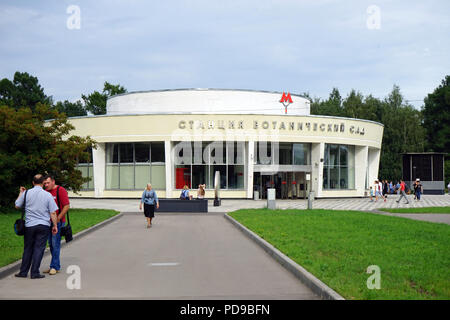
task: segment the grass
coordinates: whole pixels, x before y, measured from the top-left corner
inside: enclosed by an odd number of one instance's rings
[[[20,218],[20,211],[12,210],[6,214],[0,213],[0,268],[22,258],[23,250],[23,236],[18,236],[14,233],[13,226],[16,219]],[[73,235],[118,214],[119,212],[113,210],[91,209],[70,209],[70,219]]]
[[[245,209],[230,213],[231,216],[253,231],[316,276],[346,299],[450,299],[450,226],[446,225],[355,211],[309,210],[287,210]],[[371,275],[365,272],[370,265],[379,265],[381,272],[381,289],[368,290],[367,281]]]
[[[387,208],[379,209],[382,211],[394,213],[419,213],[440,214],[450,214],[450,206],[445,206],[447,207],[432,207],[412,208],[401,208],[395,209]]]

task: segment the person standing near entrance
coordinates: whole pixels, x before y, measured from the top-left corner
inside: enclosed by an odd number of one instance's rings
[[[51,226],[53,224],[51,231],[54,234],[58,233],[57,220],[56,212],[58,208],[50,194],[43,189],[44,177],[40,174],[36,174],[33,179],[33,188],[27,191],[24,187],[20,187],[20,192],[15,204],[18,209],[24,206],[24,194],[26,191],[25,216],[24,248],[20,270],[16,277],[26,278],[31,266],[31,278],[34,279],[44,278],[45,276],[41,274],[39,269],[44,253]]]
[[[159,201],[156,193],[152,188],[151,184],[149,183],[148,183],[146,188],[143,193],[142,196],[140,204],[139,209],[142,210],[142,204],[144,204],[144,214],[146,218],[147,222],[147,228],[150,228],[152,225],[152,219],[154,218],[155,202],[157,210],[159,207]]]
[[[52,258],[49,269],[43,272],[45,273],[49,273],[49,275],[54,275],[60,272],[61,267],[60,262],[61,236],[60,230],[65,224],[65,217],[70,207],[70,203],[68,195],[66,189],[56,184],[53,175],[46,175],[44,179],[44,189],[51,194],[53,198],[59,209],[57,212],[57,222],[58,232],[54,235],[50,234],[48,241]]]
[[[405,198],[406,202],[406,204],[409,204],[409,202],[406,195],[405,190],[406,187],[404,181],[402,180],[400,180],[400,189],[399,187],[400,194],[399,192],[400,196],[399,199],[395,202],[399,203],[403,196]]]

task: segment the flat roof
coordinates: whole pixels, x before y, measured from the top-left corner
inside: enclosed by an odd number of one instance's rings
[[[108,99],[114,98],[114,97],[127,95],[131,94],[142,93],[167,92],[178,91],[227,91],[250,92],[268,93],[277,94],[283,94],[283,92],[275,91],[262,90],[246,89],[234,89],[212,88],[177,88],[175,89],[169,89],[151,90],[133,91],[119,94],[108,97]],[[289,93],[292,95],[290,96],[295,96],[307,99],[311,102],[312,102],[311,98],[307,97],[303,95],[293,93]],[[284,92],[288,92],[290,91],[286,91]]]

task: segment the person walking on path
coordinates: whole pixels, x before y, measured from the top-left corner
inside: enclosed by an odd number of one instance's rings
[[[144,204],[144,214],[146,218],[147,222],[147,228],[150,228],[152,225],[152,219],[154,218],[155,202],[157,210],[159,207],[159,201],[156,193],[152,188],[151,184],[149,183],[148,183],[146,188],[143,193],[142,196],[140,204],[139,209],[142,210],[142,204]]]
[[[414,185],[415,200],[420,201],[421,195],[423,192],[423,187],[421,183],[420,184],[420,179],[416,179],[416,181]]]
[[[24,204],[24,194],[26,191],[25,218],[24,249],[20,271],[15,277],[26,278],[31,266],[31,278],[34,279],[44,278],[45,276],[41,274],[39,269],[44,253],[52,222],[53,226],[51,231],[54,235],[58,233],[57,218],[56,212],[58,208],[50,193],[46,192],[43,188],[44,177],[40,174],[36,174],[33,179],[33,188],[27,191],[24,187],[20,187],[20,192],[18,197],[15,202],[16,209],[22,208]]]
[[[384,180],[383,187],[383,194],[386,202],[387,197],[389,193],[389,185],[387,180]]]
[[[60,272],[61,267],[60,262],[61,236],[61,229],[65,224],[65,217],[70,207],[70,203],[68,195],[66,189],[60,186],[56,185],[54,177],[51,175],[47,175],[44,179],[44,189],[51,194],[58,208],[63,208],[56,212],[57,216],[57,223],[58,231],[56,235],[50,234],[48,240],[48,241],[52,258],[49,269],[43,272],[52,275]]]
[[[403,196],[405,198],[406,202],[406,204],[409,204],[409,202],[406,195],[405,190],[405,184],[403,180],[400,180],[400,189],[399,187],[400,193],[400,198],[395,202],[399,203]]]

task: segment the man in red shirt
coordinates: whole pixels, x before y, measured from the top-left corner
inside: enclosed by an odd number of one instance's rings
[[[65,223],[65,216],[70,207],[70,204],[67,191],[63,187],[56,185],[54,177],[51,175],[46,175],[44,182],[44,189],[50,193],[53,197],[59,209],[56,211],[57,215],[57,224],[58,230],[57,234],[53,235],[50,233],[48,240],[52,257],[49,270],[43,272],[53,275],[59,272],[61,268],[60,263],[60,248],[61,236],[60,231],[62,226],[63,227]],[[58,201],[58,196],[59,198],[59,204]]]
[[[403,196],[405,198],[406,202],[406,204],[409,204],[409,202],[406,195],[405,190],[406,187],[404,181],[402,180],[400,180],[400,196],[398,200],[395,202],[399,203]]]

